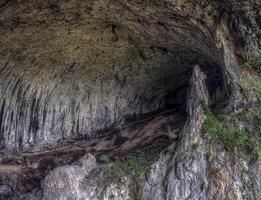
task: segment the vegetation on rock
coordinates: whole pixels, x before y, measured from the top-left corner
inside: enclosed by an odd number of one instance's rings
[[[145,174],[147,166],[149,166],[149,162],[144,154],[140,154],[138,155],[132,156],[128,158],[116,161],[106,170],[105,175],[105,179],[109,182],[126,185],[129,189],[131,195],[133,199],[138,199],[139,188],[139,184],[143,183],[145,180]]]
[[[132,180],[137,180],[144,181],[145,179],[145,172],[147,164],[147,161],[144,155],[136,155],[138,156],[134,156],[127,159],[119,160],[114,162],[107,172],[107,180],[111,181],[112,182],[120,182],[122,181],[122,177],[128,177]]]
[[[261,29],[258,29],[256,32],[256,34],[257,38],[261,38]]]
[[[216,117],[210,110],[210,109],[206,107],[205,112],[207,116],[202,128],[203,132],[212,139],[218,142],[224,146],[227,150],[232,151],[238,150],[244,152],[251,152],[256,155],[261,156],[261,137],[260,132],[261,128],[260,126],[261,114],[261,110],[260,106],[254,108],[254,106],[238,114],[232,115],[221,115]],[[254,123],[253,128],[250,130],[245,127],[240,127],[239,123],[248,123],[249,121]]]
[[[249,56],[249,57],[243,66],[249,69],[252,69],[258,72],[259,74],[261,71],[261,51],[260,51],[256,52],[256,53]]]
[[[207,117],[203,125],[203,132],[212,138],[215,139],[224,145],[227,150],[232,150],[232,151],[238,148],[239,149],[244,149],[246,145],[247,141],[247,136],[244,131],[241,130],[234,126],[229,123],[219,119],[216,117],[214,115],[207,107],[205,110]]]

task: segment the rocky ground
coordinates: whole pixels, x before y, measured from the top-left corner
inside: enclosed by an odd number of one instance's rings
[[[75,199],[80,200],[131,200],[135,199],[156,200],[261,200],[261,126],[261,101],[260,2],[255,0],[241,1],[147,0],[99,0],[79,1],[41,0],[29,1],[0,0],[0,199],[57,200]]]

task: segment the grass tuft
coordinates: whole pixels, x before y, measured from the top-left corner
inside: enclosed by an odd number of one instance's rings
[[[106,177],[110,182],[121,182],[122,177],[127,176],[132,180],[136,180],[143,181],[145,180],[145,170],[147,161],[143,155],[138,155],[140,156],[134,156],[130,158],[121,160],[115,161],[112,166],[108,169]]]
[[[148,165],[148,162],[144,155],[138,155],[130,157],[127,159],[119,160],[114,162],[110,168],[108,168],[106,173],[105,174],[105,180],[111,183],[114,183],[126,185],[129,187],[130,194],[133,200],[134,199],[138,199],[139,193],[140,184],[145,181],[145,175],[146,169]],[[128,177],[129,182],[127,184],[123,178],[124,177]]]
[[[223,121],[215,117],[211,111],[210,112],[209,108],[205,108],[205,112],[207,116],[207,117],[203,125],[202,129],[205,134],[216,140],[220,143],[224,145],[224,147],[228,150],[233,151],[236,149],[246,149],[247,144],[248,140],[247,134],[245,132],[234,126],[228,122]]]
[[[252,75],[248,77],[245,80],[245,82],[247,87],[252,89],[254,94],[257,98],[259,103],[261,103],[261,76],[259,75]]]
[[[247,62],[245,62],[243,66],[249,69],[252,69],[258,72],[259,74],[261,71],[261,51],[260,51],[256,52],[256,53],[249,56],[247,60]]]
[[[108,163],[110,160],[108,156],[109,155],[103,154],[102,154],[98,157],[98,161],[102,163]]]

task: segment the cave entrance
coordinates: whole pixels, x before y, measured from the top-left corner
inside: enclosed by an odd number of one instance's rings
[[[204,64],[202,65],[201,66],[201,70],[205,73],[206,77],[206,85],[208,89],[211,102],[211,105],[214,106],[219,104],[221,100],[224,100],[225,96],[224,82],[222,74],[222,72],[219,65],[215,64]],[[189,81],[186,81],[184,84],[178,87],[172,92],[167,94],[165,98],[165,108],[166,110],[173,109],[184,109],[186,106],[186,100],[189,87]],[[188,74],[192,74],[192,70],[189,71]]]

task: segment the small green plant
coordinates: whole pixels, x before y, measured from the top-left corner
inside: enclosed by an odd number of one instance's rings
[[[212,150],[209,150],[206,155],[208,160],[210,161],[214,159],[215,157],[215,155]]]
[[[232,151],[236,149],[241,149],[245,150],[247,143],[248,137],[247,139],[247,134],[243,131],[239,130],[238,128],[227,122],[221,120],[215,117],[211,111],[207,107],[205,110],[207,117],[204,123],[202,128],[204,133],[212,138],[213,138],[218,141],[225,146],[226,149]]]
[[[120,160],[115,162],[108,171],[107,174],[107,178],[108,178],[110,182],[120,182],[122,178],[122,177],[127,176],[131,179],[133,179],[143,181],[145,178],[145,167],[147,162],[144,156],[140,155],[141,156],[135,156],[128,159]]]
[[[14,20],[13,18],[13,23],[16,25],[21,25],[23,23],[23,19],[19,16],[15,16]]]
[[[260,51],[256,52],[256,53],[249,56],[247,60],[243,66],[249,69],[253,69],[259,73],[261,72],[261,51]]]
[[[88,173],[85,177],[86,182],[87,181],[91,180],[91,175],[89,174]]]
[[[259,29],[256,31],[256,35],[258,39],[259,38],[260,40],[261,36],[261,29]]]
[[[260,123],[261,121],[261,106],[255,106],[257,107],[252,107],[247,110],[247,113],[252,120],[258,123]]]
[[[255,127],[257,132],[261,134],[261,105],[256,105],[258,106],[253,106],[247,109],[244,114],[245,114],[246,117],[252,121]]]
[[[254,94],[257,98],[260,104],[261,102],[261,76],[259,75],[252,75],[245,79],[246,86],[252,89],[254,93]]]
[[[104,163],[110,162],[109,161],[108,155],[104,154],[102,154],[98,157],[98,161]]]
[[[197,150],[199,148],[200,144],[198,143],[193,143],[192,146],[192,150]]]
[[[144,155],[136,155],[138,156],[133,156],[127,159],[119,160],[113,163],[111,167],[109,168],[105,174],[105,177],[108,182],[113,182],[115,183],[127,185],[129,187],[130,195],[131,195],[133,199],[137,199],[139,187],[139,184],[145,181],[145,177],[146,167],[148,166],[148,162]],[[122,178],[124,177],[128,177],[129,182],[128,183],[124,182],[126,180]]]

